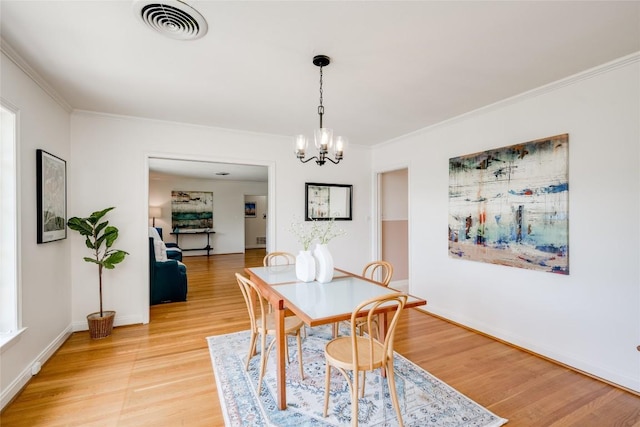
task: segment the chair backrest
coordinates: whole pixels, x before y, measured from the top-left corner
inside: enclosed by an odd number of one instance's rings
[[[149,237],[159,240],[162,240],[162,238],[159,233],[158,228],[153,227],[149,227]]]
[[[358,351],[369,351],[369,356],[368,360],[372,362],[369,370],[373,369],[374,342],[379,342],[372,333],[374,325],[378,326],[374,319],[376,319],[380,309],[386,311],[388,316],[392,314],[391,321],[388,323],[383,344],[383,353],[388,358],[393,357],[393,346],[396,327],[398,323],[400,314],[406,303],[408,294],[396,292],[394,293],[378,296],[365,301],[358,305],[353,311],[351,317],[351,340],[353,360],[354,366],[357,366],[358,356]],[[367,331],[370,331],[367,338],[368,342],[367,348],[358,347],[356,343],[358,339],[362,339],[357,332],[357,328],[362,326],[362,319],[366,319],[366,323]],[[367,312],[366,317],[358,317],[361,312]]]
[[[149,266],[150,283],[154,283],[155,277],[155,261],[156,263],[155,254],[155,241],[153,237],[149,237]]]
[[[364,268],[362,274],[363,277],[376,281],[384,285],[384,286],[388,286],[391,280],[393,273],[393,266],[391,263],[384,261],[380,260],[368,263]],[[376,276],[377,273],[381,276]]]
[[[286,252],[271,252],[264,257],[263,262],[263,266],[286,265],[291,265],[295,264],[296,260],[294,255],[290,253]]]
[[[257,285],[250,280],[238,273],[235,273],[236,278],[239,286],[244,298],[250,318],[252,331],[258,325],[264,330],[266,330],[266,303]],[[256,295],[257,297],[258,304],[256,304]],[[255,311],[259,307],[259,312]],[[259,319],[259,324],[255,321]]]

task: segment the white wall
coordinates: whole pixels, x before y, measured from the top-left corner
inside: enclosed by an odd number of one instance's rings
[[[270,250],[281,250],[296,253],[300,248],[293,235],[287,231],[294,215],[304,218],[304,182],[342,183],[354,185],[354,221],[341,223],[349,235],[335,240],[330,245],[337,266],[357,272],[369,257],[370,237],[371,163],[370,150],[352,144],[340,165],[301,164],[292,153],[290,138],[149,120],[77,112],[72,115],[69,209],[71,215],[83,215],[108,206],[117,207],[109,216],[110,221],[121,229],[117,247],[131,253],[116,269],[105,273],[105,308],[117,310],[115,325],[145,322],[148,318],[148,248],[147,237],[149,196],[148,191],[148,158],[152,157],[265,165],[269,167],[269,216],[274,235],[267,236]],[[86,328],[83,318],[97,307],[90,283],[94,278],[93,271],[82,261],[86,248],[80,238],[71,238],[73,299],[72,318],[75,329]]]
[[[28,329],[16,340],[0,350],[0,408],[4,406],[21,388],[31,376],[31,366],[36,362],[44,362],[66,338],[70,334],[71,306],[70,239],[41,244],[36,243],[37,218],[36,213],[36,149],[42,149],[63,159],[70,161],[70,114],[57,103],[3,52],[1,58],[2,68],[0,85],[2,89],[2,100],[9,103],[18,110],[17,133],[18,137],[19,187],[18,234],[21,264],[19,273],[22,308],[22,326]]]
[[[266,196],[268,190],[266,182],[223,181],[218,180],[189,179],[155,173],[151,175],[149,183],[149,205],[162,207],[162,218],[156,218],[156,227],[163,227],[163,239],[167,242],[174,242],[175,238],[171,234],[171,194],[173,190],[205,191],[213,192],[213,229],[216,233],[210,236],[211,245],[214,249],[211,254],[243,253],[245,249],[245,228],[244,205],[245,194],[262,194]],[[179,245],[184,248],[206,247],[206,236],[200,235],[180,236]],[[182,254],[186,256],[197,255],[205,255],[207,251],[186,251]]]
[[[638,163],[640,159],[640,77],[639,54],[619,62],[451,121],[395,140],[375,148],[373,155],[373,170],[383,171],[400,162],[409,163],[410,197],[410,291],[428,300],[427,310],[640,392],[640,353],[635,349],[640,343],[640,288],[639,260],[640,177]],[[569,132],[570,240],[570,275],[566,276],[449,258],[446,238],[448,203],[448,158],[537,139]]]

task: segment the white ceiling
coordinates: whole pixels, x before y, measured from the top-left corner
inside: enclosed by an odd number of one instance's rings
[[[245,165],[185,160],[150,158],[149,161],[150,179],[154,180],[171,179],[176,176],[187,178],[217,180],[238,181],[249,181],[264,182],[268,180],[268,168],[264,166]]]
[[[133,1],[47,1],[1,0],[0,29],[2,38],[75,109],[152,118],[281,135],[310,134],[318,122],[319,70],[310,62],[315,54],[327,54],[333,61],[324,71],[324,125],[349,138],[351,144],[374,145],[417,130],[640,50],[640,2],[636,1],[200,1],[186,1],[206,18],[210,30],[202,39],[183,42],[161,36],[142,24],[134,14]]]

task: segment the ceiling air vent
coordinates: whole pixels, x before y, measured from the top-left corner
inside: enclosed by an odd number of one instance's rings
[[[139,0],[134,2],[134,12],[146,25],[161,34],[174,39],[183,40],[194,40],[202,37],[208,32],[208,26],[206,21],[202,15],[196,10],[190,6],[178,0],[164,0],[160,1],[144,0]]]

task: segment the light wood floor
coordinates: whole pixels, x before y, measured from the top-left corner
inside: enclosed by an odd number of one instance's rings
[[[260,265],[264,250],[251,250],[245,255],[219,255],[208,257],[186,257],[189,275],[189,302],[152,306],[150,324],[115,328],[112,336],[103,340],[91,341],[86,332],[75,332],[0,416],[0,426],[220,426],[224,424],[205,337],[248,329],[246,309],[233,274],[246,266]],[[396,335],[396,349],[411,360],[498,415],[510,419],[508,426],[640,426],[640,397],[613,387],[411,308],[404,313]]]

